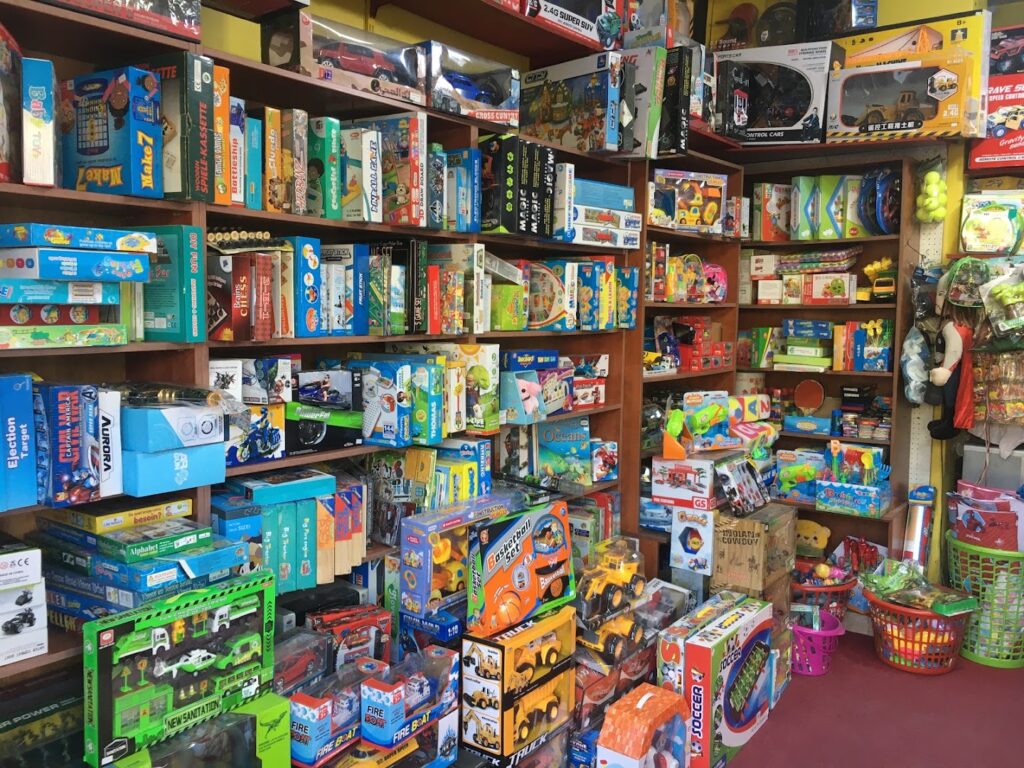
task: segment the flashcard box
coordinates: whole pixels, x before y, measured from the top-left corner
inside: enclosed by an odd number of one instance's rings
[[[380,130],[373,128],[346,128],[340,132],[340,151],[343,158],[344,178],[344,188],[341,198],[343,220],[379,223],[383,222],[383,196],[382,139]]]
[[[143,286],[144,306],[144,337],[146,341],[205,342],[207,335],[205,312],[206,300],[205,260],[202,229],[191,226],[172,225],[149,228],[157,236],[158,248],[156,260],[151,263],[150,280]]]
[[[244,156],[245,162],[244,185],[244,204],[246,208],[254,210],[263,210],[263,155],[264,135],[263,120],[252,117],[245,116],[245,143]]]
[[[619,110],[622,58],[619,52],[606,52],[528,72],[523,78],[520,95],[521,105],[521,130],[524,135],[535,136],[575,150],[616,152],[619,148]],[[564,92],[569,103],[563,115],[542,107],[543,101],[556,91]],[[582,140],[586,145],[580,148],[574,130],[565,130],[573,120],[583,128]],[[562,120],[558,123],[554,122],[556,117]]]
[[[214,202],[214,168],[213,61],[207,57],[188,52],[168,54],[149,59],[138,67],[156,73],[160,79],[160,120],[163,136],[163,174],[164,194],[169,197]]]
[[[33,385],[39,491],[39,502],[49,506],[62,507],[99,500],[100,453],[98,425],[98,392],[94,386],[38,383]]]
[[[25,374],[0,374],[0,414],[4,427],[4,471],[0,480],[0,509],[6,510],[35,505],[39,499],[36,477],[37,438],[33,412],[33,393],[31,376]]]
[[[229,103],[228,156],[230,204],[237,206],[245,206],[246,149],[246,109],[244,100],[236,97],[229,97]]]
[[[573,331],[577,326],[578,275],[579,266],[577,262],[562,260],[550,260],[533,262],[530,275],[529,330]]]
[[[772,626],[772,605],[758,600],[747,599],[688,639],[685,646],[686,696],[690,702],[698,702],[691,715],[691,767],[708,768],[727,763],[767,720],[770,707],[771,677],[769,663]]]
[[[333,220],[340,220],[342,216],[342,184],[345,183],[346,165],[341,150],[341,131],[339,119],[331,117],[314,117],[309,119],[306,215]]]
[[[60,157],[57,139],[55,117],[57,110],[57,84],[53,63],[48,60],[23,57],[21,90],[22,106],[21,118],[22,184],[54,187],[60,177]]]
[[[281,149],[285,191],[282,202],[285,211],[298,215],[305,215],[308,186],[307,166],[308,148],[308,114],[302,109],[284,109],[281,113]]]
[[[164,197],[162,153],[161,105],[159,76],[135,67],[127,67],[76,77],[61,84],[63,164],[63,187],[75,190],[156,198]]]

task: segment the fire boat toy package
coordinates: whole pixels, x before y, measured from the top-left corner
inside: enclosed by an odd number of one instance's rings
[[[133,67],[78,76],[62,83],[59,127],[63,149],[63,187],[80,191],[133,195],[154,198],[163,198],[163,137],[160,121],[160,80],[157,74]]]
[[[540,612],[571,602],[575,594],[575,578],[573,570],[568,509],[564,501],[558,501],[471,526],[468,563],[470,571],[467,630],[476,636],[489,637]]]
[[[619,108],[622,67],[621,55],[616,52],[608,52],[531,71],[524,78],[521,94],[520,129],[522,134],[539,138],[559,146],[582,151],[599,151],[616,152],[619,148]]]
[[[426,60],[429,105],[435,109],[495,123],[518,126],[519,118],[520,78],[518,70],[467,53],[435,41],[428,41],[420,44]]]
[[[273,633],[274,627],[273,576],[259,572],[220,585],[196,590],[85,624],[85,760],[90,767],[97,768],[129,755],[254,698],[266,689],[273,676]]]

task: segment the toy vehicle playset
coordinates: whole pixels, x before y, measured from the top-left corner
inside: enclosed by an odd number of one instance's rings
[[[274,580],[270,574],[259,572],[213,587],[204,588],[154,602],[147,606],[87,623],[84,628],[86,683],[86,763],[97,768],[191,727],[195,723],[241,705],[267,689],[273,676]]]
[[[579,645],[592,651],[604,660],[613,663],[632,654],[644,642],[644,626],[633,612],[646,590],[647,581],[643,574],[643,559],[635,540],[617,536],[599,543],[591,557],[591,566],[585,570],[579,581],[576,600],[578,632],[577,640]]]
[[[515,127],[519,124],[520,79],[518,70],[466,53],[434,40],[419,44],[426,61],[428,104],[435,109]]]
[[[274,692],[281,695],[287,695],[299,688],[307,686],[319,679],[329,669],[333,670],[333,644],[330,636],[323,633],[300,629],[296,629],[280,639],[275,646],[275,658],[273,684]]]
[[[650,207],[648,223],[655,226],[672,228],[706,234],[721,234],[727,184],[727,177],[723,175],[666,169],[655,169],[653,181],[649,183]]]

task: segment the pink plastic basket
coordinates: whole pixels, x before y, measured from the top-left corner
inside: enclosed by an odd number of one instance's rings
[[[845,633],[845,629],[839,619],[827,611],[821,611],[822,629],[816,630],[798,625],[793,627],[793,639],[791,657],[793,670],[799,674],[810,676],[819,676],[829,673],[832,655],[837,648],[839,637]]]

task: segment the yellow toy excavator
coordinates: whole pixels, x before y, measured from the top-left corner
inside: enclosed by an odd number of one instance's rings
[[[463,663],[467,669],[472,669],[475,665],[478,676],[492,680],[499,680],[501,676],[501,670],[498,661],[493,658],[478,646],[474,644],[464,658]]]
[[[474,712],[471,711],[463,717],[463,728],[465,733],[469,736],[470,725],[474,724],[475,728],[471,737],[474,743],[485,749],[496,751],[500,749],[500,738],[494,726],[484,721]]]

